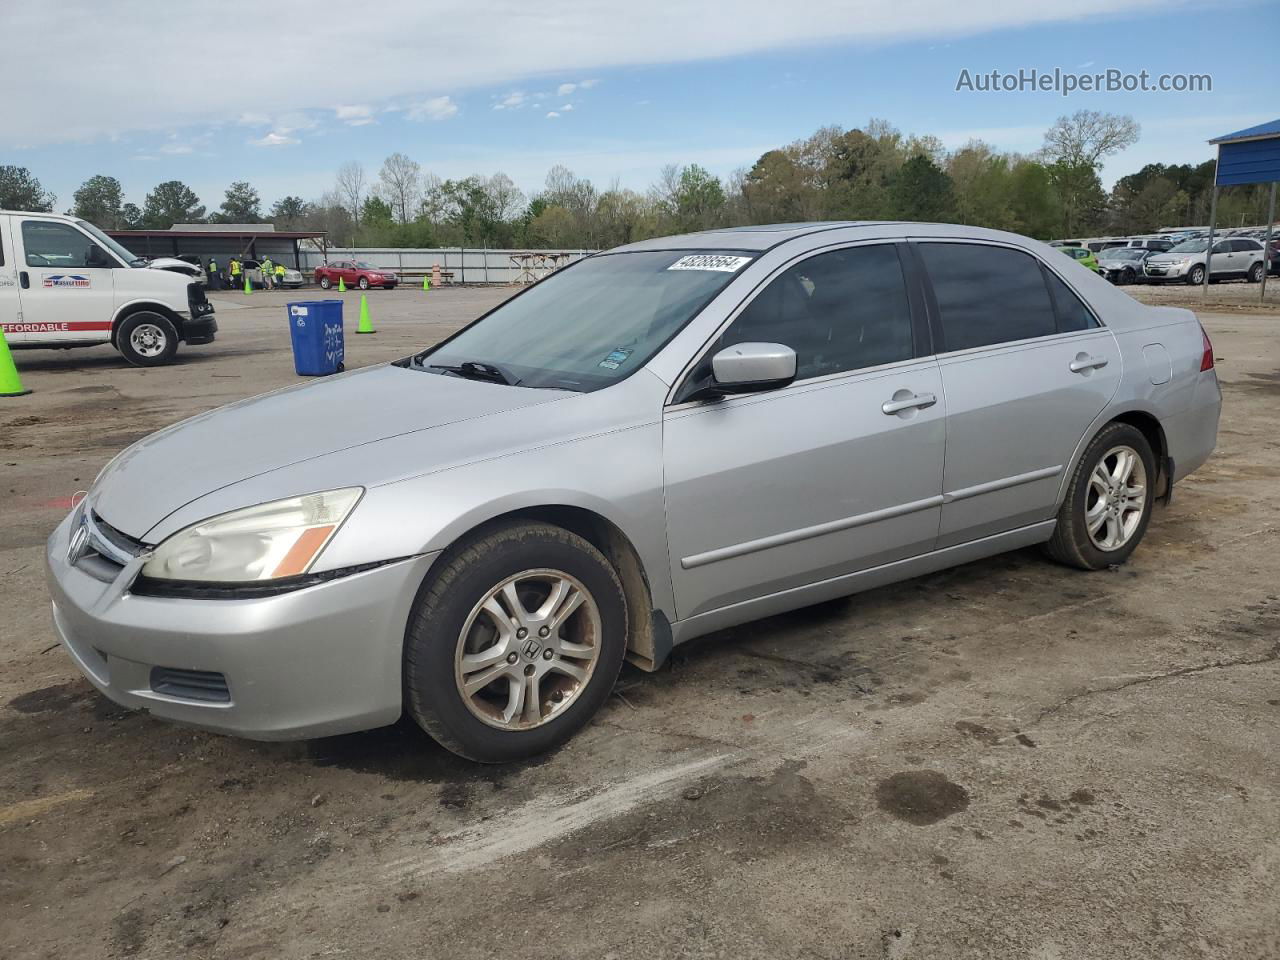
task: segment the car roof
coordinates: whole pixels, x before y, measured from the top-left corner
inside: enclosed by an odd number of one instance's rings
[[[751,251],[763,251],[788,241],[827,231],[857,227],[881,227],[898,221],[816,221],[719,228],[693,233],[654,238],[617,247],[609,252],[681,249],[731,249]]]

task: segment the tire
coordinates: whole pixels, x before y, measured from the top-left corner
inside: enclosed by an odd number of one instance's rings
[[[331,284],[330,277],[324,276],[319,280],[319,284],[322,289],[327,290],[330,288]]]
[[[1259,262],[1252,265],[1249,269],[1247,275],[1248,282],[1253,283],[1260,283],[1263,276],[1264,268],[1263,263]]]
[[[363,276],[359,278],[358,284],[359,288],[363,291],[367,291],[370,287],[370,283],[367,277]]]
[[[1157,473],[1155,459],[1146,437],[1137,428],[1127,424],[1114,422],[1104,427],[1089,444],[1077,465],[1058,515],[1054,534],[1046,545],[1047,553],[1058,562],[1086,570],[1098,570],[1123,564],[1141,541],[1151,517]],[[1120,465],[1118,451],[1126,451],[1136,457],[1128,475],[1128,481],[1113,488],[1120,492],[1114,517],[1102,492],[1101,478],[1094,473],[1100,470],[1114,477]],[[1087,515],[1101,508],[1101,525],[1095,533],[1090,533]],[[1136,485],[1142,486],[1142,493],[1135,498]]]
[[[529,758],[557,747],[584,726],[610,695],[627,646],[627,605],[618,575],[603,554],[583,538],[553,525],[529,522],[494,528],[449,549],[420,590],[406,630],[404,666],[405,708],[431,737],[455,754],[486,764]],[[564,584],[566,602],[577,589],[585,596],[549,635],[540,632],[538,614],[557,584]],[[524,616],[512,616],[511,591],[517,596]],[[464,694],[465,677],[483,684]],[[506,615],[505,636],[493,611]],[[528,698],[529,684],[539,693],[535,701]],[[559,671],[576,669],[579,680]],[[555,624],[554,612],[544,623]]]
[[[1194,286],[1202,285],[1204,281],[1204,267],[1197,264],[1191,268],[1187,275],[1187,284]]]
[[[1136,283],[1136,275],[1133,270],[1126,268],[1121,275],[1121,281],[1122,285],[1130,285]]]
[[[143,367],[159,366],[172,362],[178,348],[178,333],[172,322],[161,314],[149,311],[139,311],[128,316],[119,326],[116,336],[116,347],[130,364]]]

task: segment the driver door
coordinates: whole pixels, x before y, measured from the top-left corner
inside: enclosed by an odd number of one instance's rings
[[[19,287],[24,332],[28,341],[69,342],[104,341],[109,339],[114,308],[114,268],[117,264],[111,254],[100,249],[89,236],[71,224],[59,221],[15,217],[11,220]],[[91,249],[99,253],[99,259],[91,259]]]
[[[768,392],[693,402],[676,402],[665,410],[663,448],[668,537],[677,614],[680,619],[931,551],[939,531],[945,423],[940,372],[918,324],[924,319],[893,243],[878,243],[815,254],[780,271],[737,316],[689,374],[695,380],[714,352],[739,342],[772,342],[789,346],[797,353],[797,379],[789,386]]]

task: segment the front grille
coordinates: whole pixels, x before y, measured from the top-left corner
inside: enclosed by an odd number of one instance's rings
[[[208,703],[229,703],[231,699],[228,685],[225,677],[222,673],[173,668],[153,667],[150,674],[150,687],[153,692],[172,697]]]
[[[73,564],[99,581],[113,582],[124,566],[143,552],[147,548],[141,542],[117,530],[108,524],[94,511],[90,511],[88,516],[83,522],[87,530],[87,536],[78,554],[71,559]]]
[[[188,297],[190,313],[193,318],[199,317],[213,312],[213,306],[208,300],[203,286],[198,283],[188,284]]]

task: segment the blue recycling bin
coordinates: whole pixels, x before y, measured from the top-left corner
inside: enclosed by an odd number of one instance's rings
[[[324,376],[343,371],[344,362],[343,301],[338,299],[288,303],[287,307],[295,369],[298,376]]]

